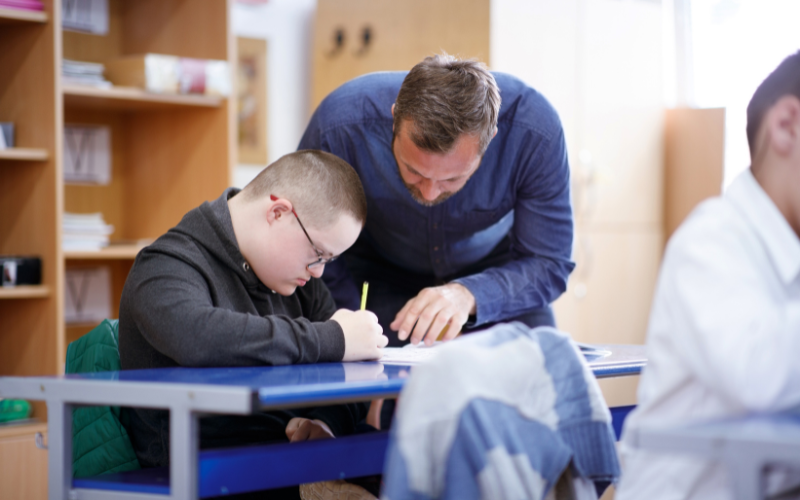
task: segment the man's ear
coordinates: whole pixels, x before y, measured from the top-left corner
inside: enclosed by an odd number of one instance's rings
[[[269,224],[271,224],[290,214],[293,208],[291,203],[287,200],[270,194],[270,202],[267,208],[266,219]]]
[[[779,155],[784,156],[791,154],[794,149],[800,147],[800,101],[797,97],[789,95],[779,99],[768,112],[768,128],[772,146]]]

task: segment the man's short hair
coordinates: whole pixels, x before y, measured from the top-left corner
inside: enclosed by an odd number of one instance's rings
[[[480,155],[484,153],[496,131],[501,101],[499,89],[493,76],[482,63],[472,60],[461,60],[446,54],[428,57],[413,67],[402,83],[394,108],[394,137],[398,134],[402,123],[406,121],[407,131],[415,145],[422,150],[437,153],[449,152],[459,137],[466,134],[479,136]]]
[[[798,52],[786,58],[759,86],[755,92],[747,108],[747,135],[751,158],[754,159],[756,154],[757,138],[764,117],[769,109],[781,98],[787,95],[792,95],[800,99],[800,50]]]
[[[367,210],[366,199],[362,184],[355,170],[345,161],[333,154],[317,150],[302,150],[281,157],[258,174],[240,193],[247,201],[253,201],[270,195],[274,195],[289,200],[305,225],[319,229],[334,224],[341,214],[349,214],[363,226],[366,220]]]

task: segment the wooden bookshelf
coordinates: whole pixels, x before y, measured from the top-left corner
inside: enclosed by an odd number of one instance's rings
[[[230,31],[230,0],[109,0],[109,32],[102,36],[65,31],[57,24],[64,0],[43,0],[44,13],[0,9],[0,121],[14,122],[18,147],[0,151],[0,182],[5,194],[0,197],[0,255],[36,255],[42,259],[42,286],[0,288],[0,316],[4,321],[0,338],[0,376],[56,375],[64,371],[67,344],[97,325],[65,325],[65,274],[68,269],[108,266],[111,277],[111,318],[118,317],[121,292],[140,245],[114,245],[97,252],[69,252],[61,249],[63,212],[102,212],[107,223],[115,225],[114,239],[132,242],[155,239],[180,221],[183,215],[203,202],[217,198],[229,185],[235,160],[235,108],[227,98],[192,95],[160,95],[133,88],[96,88],[62,84],[60,72],[63,58],[100,63],[133,54],[152,53],[234,62],[233,36]],[[34,429],[46,430],[46,406],[35,402],[33,416],[44,423],[0,431],[0,497],[46,499],[46,452],[34,448],[31,440]],[[112,180],[108,186],[66,185],[62,178],[65,158],[62,149],[64,126],[71,123],[105,125],[111,129]],[[25,161],[24,168],[9,163]]]
[[[43,285],[19,285],[21,286],[9,287],[0,287],[0,300],[5,299],[20,299],[43,298],[49,297],[51,293],[50,287]]]
[[[0,160],[32,161],[43,161],[47,160],[49,156],[47,150],[34,148],[8,148],[6,149],[0,149]]]
[[[0,8],[0,121],[14,123],[17,148],[3,149],[0,153],[0,182],[5,194],[0,197],[0,255],[36,255],[42,262],[41,285],[0,288],[0,315],[3,319],[3,330],[0,336],[0,376],[56,375],[63,368],[64,326],[60,304],[63,299],[63,274],[60,250],[59,221],[61,191],[59,142],[61,103],[57,88],[57,69],[60,65],[57,46],[60,29],[51,22],[53,13],[62,9],[59,0],[43,0],[44,13]],[[45,421],[46,413],[44,405],[34,403],[34,416]],[[0,448],[5,447],[5,437],[0,435]],[[9,165],[10,162],[25,162],[24,168],[19,165]]]
[[[66,267],[108,265],[113,268],[115,302],[140,245],[113,245],[98,252],[66,252],[60,248],[62,212],[103,212],[107,222],[115,226],[114,238],[131,241],[155,239],[180,221],[184,214],[204,201],[216,199],[229,184],[235,160],[235,109],[226,98],[198,95],[170,95],[149,93],[141,89],[115,87],[104,89],[61,84],[62,58],[100,63],[123,56],[148,52],[203,59],[226,60],[233,66],[235,50],[230,25],[231,0],[193,0],[190,9],[183,0],[109,0],[109,32],[102,36],[65,31],[53,21],[53,13],[61,12],[63,0],[43,0],[44,13],[0,8],[0,47],[12,49],[0,51],[0,120],[15,122],[19,147],[0,150],[0,182],[8,194],[0,198],[0,254],[39,256],[42,260],[42,286],[0,291],[0,298],[39,298],[44,300],[0,300],[0,313],[4,318],[4,331],[0,338],[0,376],[57,374],[63,368],[66,346],[64,316],[64,275]],[[112,180],[108,186],[66,185],[61,177],[64,159],[61,140],[65,123],[108,125],[112,131]],[[32,168],[8,168],[3,162],[29,161]]]
[[[0,7],[0,24],[23,23],[27,22],[36,23],[46,23],[48,20],[48,15],[44,12],[31,11],[19,9],[4,8]]]
[[[97,88],[89,86],[71,85],[63,85],[64,103],[67,107],[125,111],[164,109],[184,107],[205,107],[216,108],[221,106],[225,99],[219,97],[199,95],[159,94],[136,88],[128,87]]]

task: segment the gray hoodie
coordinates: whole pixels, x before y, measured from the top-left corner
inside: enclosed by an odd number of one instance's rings
[[[335,311],[335,304],[322,280],[313,278],[288,298],[274,293],[259,281],[239,251],[226,201],[238,193],[238,189],[228,189],[216,201],[204,203],[184,216],[180,223],[138,254],[124,287],[120,305],[119,340],[122,370],[183,366],[214,367],[272,365],[341,361],[344,354],[344,336],[339,324],[329,319]],[[326,421],[335,434],[349,434],[366,414],[366,405],[359,404],[310,409],[294,412],[274,412],[246,417],[214,417],[201,420],[201,448],[285,439],[283,429],[293,415]],[[169,426],[167,412],[158,410],[131,410],[129,428],[134,446],[142,466],[162,466],[168,463]]]

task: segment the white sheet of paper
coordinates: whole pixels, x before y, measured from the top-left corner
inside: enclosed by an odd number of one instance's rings
[[[428,347],[421,343],[416,346],[409,344],[403,347],[387,347],[383,348],[383,356],[379,361],[384,364],[397,365],[409,365],[416,364],[427,361],[436,354],[438,345],[442,342],[436,342],[433,346]]]
[[[444,342],[438,341],[432,346],[428,347],[421,343],[415,346],[412,343],[402,347],[387,347],[383,348],[383,356],[379,361],[384,364],[389,365],[413,365],[428,361],[436,354],[438,346]],[[576,342],[582,352],[590,359],[595,359],[611,355],[610,351],[588,344]]]

